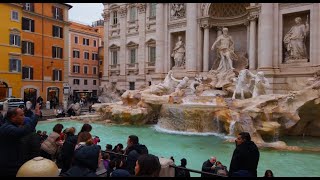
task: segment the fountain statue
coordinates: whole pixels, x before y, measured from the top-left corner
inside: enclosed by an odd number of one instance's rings
[[[248,70],[246,69],[245,69],[240,71],[238,78],[235,78],[236,83],[236,87],[232,97],[232,99],[239,99],[253,98],[266,94],[266,89],[270,87],[268,80],[264,77],[264,73],[263,72],[259,72],[255,75]]]
[[[163,82],[145,88],[141,90],[127,90],[122,96],[120,101],[112,103],[98,104],[92,105],[100,117],[96,120],[120,124],[138,124],[157,123],[159,127],[171,130],[201,133],[210,133],[214,132],[231,136],[236,136],[239,132],[244,131],[250,132],[253,140],[260,147],[299,151],[303,149],[295,146],[289,146],[284,142],[277,139],[283,135],[296,135],[303,134],[320,136],[319,131],[315,128],[311,129],[311,126],[320,128],[320,123],[316,122],[314,117],[320,116],[320,71],[316,72],[313,78],[309,80],[308,86],[298,91],[293,91],[288,94],[267,94],[266,91],[270,86],[268,81],[264,76],[263,72],[251,73],[248,69],[244,69],[239,72],[239,76],[229,83],[236,83],[235,87],[232,93],[226,93],[227,89],[217,89],[215,85],[218,81],[216,76],[212,76],[211,72],[199,75],[189,82],[189,78],[177,79],[174,76],[173,71],[169,71]],[[265,139],[271,139],[267,137],[273,137],[271,142]],[[312,111],[309,109],[319,109],[319,111]]]
[[[99,96],[98,100],[102,103],[110,103],[114,102],[121,101],[120,94],[117,90],[117,88],[112,85],[108,84],[108,87],[106,84],[103,87],[99,87]]]

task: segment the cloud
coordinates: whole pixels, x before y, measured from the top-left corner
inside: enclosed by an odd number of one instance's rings
[[[69,11],[69,20],[74,21],[76,21],[85,24],[91,25],[92,23],[93,22],[102,18],[101,14],[103,13],[103,4],[101,3],[67,3],[73,6]]]

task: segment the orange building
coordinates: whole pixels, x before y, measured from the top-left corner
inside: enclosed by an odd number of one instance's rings
[[[98,57],[99,49],[99,44],[101,44],[101,35],[104,31],[102,29],[100,34],[97,28],[87,25],[82,24],[75,22],[71,22],[69,33],[70,40],[69,42],[70,52],[69,69],[70,67],[69,76],[69,84],[71,88],[72,94],[75,98],[76,96],[78,101],[82,96],[90,95],[95,96],[98,94],[99,84],[99,55]]]
[[[104,55],[104,24],[104,20],[100,20],[93,22],[92,25],[97,31],[100,35],[99,42],[98,54],[99,64],[99,86],[101,86],[101,79],[103,76],[103,71]]]
[[[23,3],[22,28],[22,60],[22,83],[21,94],[25,101],[29,100],[35,102],[37,97],[41,96],[46,101],[50,101],[54,96],[58,98],[60,105],[65,97],[69,95],[63,95],[63,84],[68,82],[67,78],[68,74],[68,56],[69,52],[68,43],[68,30],[69,32],[68,11],[73,6],[63,3]]]

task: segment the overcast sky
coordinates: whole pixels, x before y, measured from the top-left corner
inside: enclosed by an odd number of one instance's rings
[[[84,24],[91,25],[92,23],[93,22],[102,18],[101,14],[103,13],[103,4],[101,3],[67,3],[73,6],[69,11],[69,20],[79,22]]]

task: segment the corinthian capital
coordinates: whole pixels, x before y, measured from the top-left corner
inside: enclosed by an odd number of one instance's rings
[[[136,6],[140,14],[141,13],[145,13],[146,9],[146,4],[144,3],[137,3]]]
[[[201,27],[205,29],[213,27],[208,23],[204,23],[200,25],[202,26]]]
[[[102,12],[102,16],[106,22],[107,21],[108,21],[110,17],[110,12],[108,11],[103,13]]]
[[[125,17],[127,13],[127,9],[126,5],[124,5],[120,7],[119,11],[118,11],[121,17]]]
[[[248,17],[246,18],[250,21],[253,21],[257,19],[259,16],[259,14],[255,13],[250,13]]]

